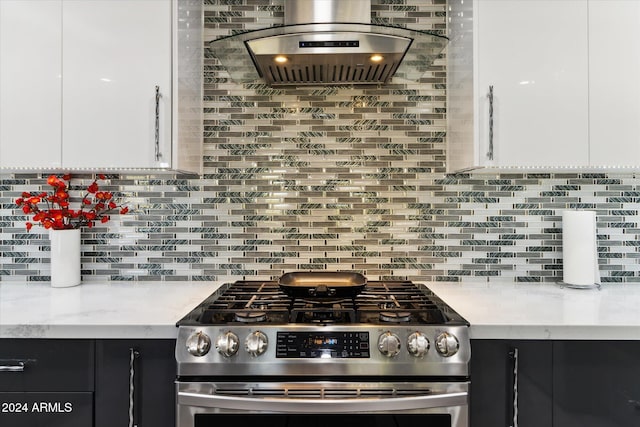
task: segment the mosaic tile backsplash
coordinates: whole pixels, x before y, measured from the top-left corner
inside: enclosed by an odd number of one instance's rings
[[[273,89],[260,84],[238,85],[230,81],[215,59],[205,52],[204,145],[205,174],[201,177],[175,176],[108,175],[107,188],[123,196],[132,211],[92,230],[85,229],[82,238],[83,282],[128,281],[158,281],[268,279],[293,270],[345,270],[362,272],[371,279],[396,278],[424,281],[554,282],[562,278],[560,211],[573,208],[597,210],[599,261],[604,282],[640,282],[639,222],[640,180],[635,174],[571,173],[445,174],[446,58],[439,59],[430,73],[417,83],[398,82],[382,87],[356,89],[347,87]],[[46,174],[18,174],[0,176],[0,281],[49,281],[48,235],[36,226],[27,234],[23,223],[27,219],[12,201],[23,191],[45,189]],[[282,24],[282,3],[277,0],[205,0],[205,40],[239,31]],[[373,0],[371,17],[377,22],[445,33],[446,0]],[[90,182],[91,176],[77,176],[77,185]]]

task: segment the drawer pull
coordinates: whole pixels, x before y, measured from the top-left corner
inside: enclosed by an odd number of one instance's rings
[[[518,386],[519,364],[519,352],[518,348],[513,348],[509,351],[508,355],[511,362],[511,383],[509,386],[511,389],[510,401],[507,407],[510,408],[510,417],[508,425],[510,427],[518,427]]]
[[[139,425],[135,421],[136,417],[135,408],[136,410],[135,393],[135,371],[136,365],[135,361],[140,355],[139,351],[135,350],[134,348],[130,348],[129,377],[129,412],[128,410],[129,422],[128,427],[136,427]]]
[[[25,369],[25,363],[23,362],[19,362],[15,364],[5,365],[0,365],[0,372],[23,372]]]

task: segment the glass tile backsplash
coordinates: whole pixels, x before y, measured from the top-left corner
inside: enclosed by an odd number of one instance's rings
[[[132,211],[82,233],[83,281],[165,281],[260,279],[272,278],[293,270],[347,270],[361,272],[371,279],[394,277],[419,281],[553,282],[562,278],[560,211],[573,208],[596,209],[598,220],[598,251],[602,277],[605,282],[640,282],[638,223],[640,180],[632,173],[529,173],[445,175],[446,61],[444,54],[420,83],[395,80],[385,87],[270,88],[260,84],[236,85],[205,50],[204,125],[204,176],[198,177],[175,175],[108,175],[108,188],[123,196]],[[46,189],[46,175],[30,173],[0,176],[0,281],[49,281],[48,235],[38,226],[27,232],[24,227],[25,216],[12,201],[25,190]],[[205,0],[205,41],[237,31],[281,24],[284,19],[281,0]],[[377,22],[445,33],[446,0],[373,0],[372,18]],[[90,176],[82,174],[75,183],[89,182]]]

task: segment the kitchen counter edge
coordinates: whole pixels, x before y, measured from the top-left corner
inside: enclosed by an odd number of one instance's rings
[[[0,286],[0,338],[23,338],[174,339],[177,334],[176,323],[223,283],[203,282],[162,282],[88,283],[72,288],[51,288],[48,283],[23,284],[2,282]],[[626,284],[604,284],[601,289],[574,289],[546,284],[480,284],[424,283],[471,324],[470,331],[472,339],[586,340],[640,340],[640,285]]]

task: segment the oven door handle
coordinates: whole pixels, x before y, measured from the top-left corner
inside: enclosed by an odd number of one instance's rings
[[[468,404],[468,392],[434,393],[430,394],[398,397],[383,397],[369,396],[358,398],[345,398],[339,399],[321,398],[315,399],[286,397],[282,398],[266,397],[251,397],[216,395],[179,391],[177,398],[178,404],[181,405],[234,410],[273,412],[310,413],[328,413],[337,412],[342,413],[396,411],[416,410],[434,408],[463,406]]]

